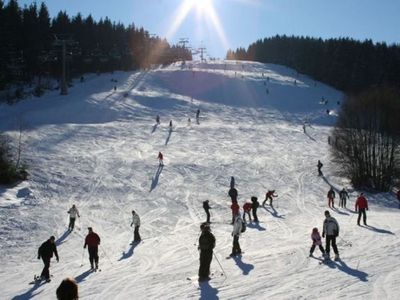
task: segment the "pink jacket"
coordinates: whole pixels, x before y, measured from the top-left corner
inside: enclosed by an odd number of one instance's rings
[[[311,234],[311,238],[313,241],[313,245],[317,246],[322,245],[320,233],[319,235],[319,232],[315,232],[317,233],[313,233]]]

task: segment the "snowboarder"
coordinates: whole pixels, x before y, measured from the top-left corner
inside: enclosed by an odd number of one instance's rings
[[[253,196],[251,197],[252,205],[252,211],[254,222],[258,223],[259,221],[257,215],[257,208],[259,207],[259,203],[257,197]]]
[[[270,200],[270,204],[268,204],[272,207],[273,207],[272,202],[273,204],[273,197],[277,197],[277,195],[275,195],[275,190],[268,190],[268,192],[266,194],[265,199],[262,204],[263,208],[264,207],[267,200]]]
[[[78,300],[79,298],[78,290],[78,286],[75,280],[71,278],[65,278],[61,283],[57,289],[56,292],[57,300]]]
[[[140,242],[141,240],[140,233],[139,235],[140,222],[140,218],[138,214],[133,210],[132,211],[132,221],[130,226],[134,225],[134,238],[133,242]]]
[[[366,210],[368,210],[368,202],[363,193],[361,193],[357,199],[355,205],[355,209],[357,213],[358,210],[358,214],[357,225],[361,226],[360,225],[361,216],[363,216],[363,221],[364,225],[367,225],[367,221]]]
[[[321,170],[322,166],[323,168],[323,165],[319,159],[318,161],[317,167],[318,169],[318,175],[320,176],[324,175],[323,174]]]
[[[160,152],[159,151],[158,157],[157,157],[159,161],[159,166],[163,166],[164,165],[163,162],[163,154]]]
[[[201,232],[201,236],[200,234],[198,245],[198,249],[200,252],[200,263],[198,275],[199,276],[198,280],[201,281],[209,280],[210,270],[210,266],[212,259],[213,254],[213,250],[215,246],[215,238],[211,231],[210,227],[208,223],[204,223],[200,225]]]
[[[160,117],[158,114],[156,117],[156,123],[159,124],[160,124]]]
[[[232,189],[231,187],[228,193],[228,194],[230,197],[232,202],[236,202],[235,201],[237,202],[238,193],[236,189],[233,187]]]
[[[313,243],[310,249],[310,257],[313,256],[313,253],[316,247],[317,246],[318,246],[323,256],[325,256],[325,252],[323,247],[322,244],[320,233],[319,234],[318,228],[314,227],[312,231],[311,238],[313,242]]]
[[[334,205],[335,192],[334,191],[332,187],[331,187],[327,194],[328,202],[328,206],[331,208],[335,208]]]
[[[246,203],[243,206],[243,219],[246,223],[245,215],[247,214],[249,218],[250,223],[252,221],[251,217],[250,212],[252,208],[252,203],[248,202],[244,202]]]
[[[233,188],[235,188],[235,178],[232,176],[231,175],[230,186],[231,190]]]
[[[70,220],[68,228],[68,229],[71,233],[73,231],[76,218],[77,217],[81,218],[80,217],[79,212],[74,203],[70,209],[69,209],[67,213],[70,215]]]
[[[44,267],[41,273],[40,277],[42,280],[46,280],[46,282],[50,282],[50,275],[49,271],[50,265],[50,261],[54,254],[56,258],[57,262],[59,262],[59,258],[56,245],[55,242],[55,237],[51,236],[48,240],[41,244],[41,245],[38,250],[38,259],[42,258],[43,264],[44,262]]]
[[[323,225],[323,230],[322,237],[326,239],[325,255],[325,259],[329,260],[330,258],[329,254],[330,252],[330,247],[331,243],[335,254],[335,260],[339,260],[339,254],[336,243],[336,239],[339,234],[339,225],[335,218],[331,217],[329,211],[325,211],[325,219]]]
[[[89,259],[92,271],[93,270],[97,270],[98,268],[99,260],[98,251],[98,247],[100,244],[100,237],[94,232],[93,231],[92,227],[88,227],[89,232],[85,239],[84,247],[83,248],[85,249],[87,245],[88,247]],[[95,267],[94,269],[94,265],[95,263]]]
[[[346,208],[346,201],[349,197],[348,193],[344,187],[339,193],[340,201],[339,206],[343,208]]]
[[[210,214],[209,210],[212,208],[209,206],[209,200],[205,200],[204,202],[203,200],[203,207],[205,211],[207,216],[207,220],[206,223],[210,223]]]
[[[231,224],[233,225],[235,220],[236,215],[240,212],[239,211],[240,208],[237,202],[238,201],[233,201],[231,205],[232,215],[232,220]]]
[[[235,216],[235,219],[232,233],[233,241],[232,253],[230,254],[231,258],[233,256],[239,255],[241,254],[241,250],[239,242],[239,238],[241,234],[243,223],[242,219],[239,213]]]

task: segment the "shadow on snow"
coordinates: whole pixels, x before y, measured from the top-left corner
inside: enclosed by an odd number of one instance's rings
[[[130,247],[127,252],[123,252],[121,258],[118,260],[120,261],[124,259],[126,259],[132,256],[134,252],[134,250],[137,246],[139,243],[140,242],[135,242],[131,244]]]
[[[163,165],[159,165],[157,170],[155,174],[152,179],[151,187],[149,192],[152,192],[154,190],[158,183],[159,177],[163,169]]]
[[[199,283],[199,287],[201,291],[200,298],[200,300],[216,300],[220,298],[217,296],[218,292],[218,289],[214,288],[210,285],[208,281],[204,281],[204,282]]]

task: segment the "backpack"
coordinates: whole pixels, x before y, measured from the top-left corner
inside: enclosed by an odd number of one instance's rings
[[[246,224],[243,220],[242,223],[241,233],[244,233],[246,230]]]

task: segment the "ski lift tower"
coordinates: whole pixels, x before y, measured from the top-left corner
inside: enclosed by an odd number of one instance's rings
[[[186,44],[189,43],[189,39],[187,38],[180,38],[179,40],[179,44],[182,44],[183,48],[184,51],[186,48]],[[182,52],[182,60],[185,61],[184,56],[184,52]]]
[[[204,55],[206,51],[206,48],[204,47],[199,47],[198,49],[200,52],[200,54],[201,62],[205,61],[204,60]]]
[[[63,95],[67,95],[68,93],[66,75],[66,50],[67,44],[74,44],[74,43],[71,37],[67,35],[57,34],[53,35],[55,36],[54,46],[61,46],[62,48],[62,70],[60,86],[60,94]]]

